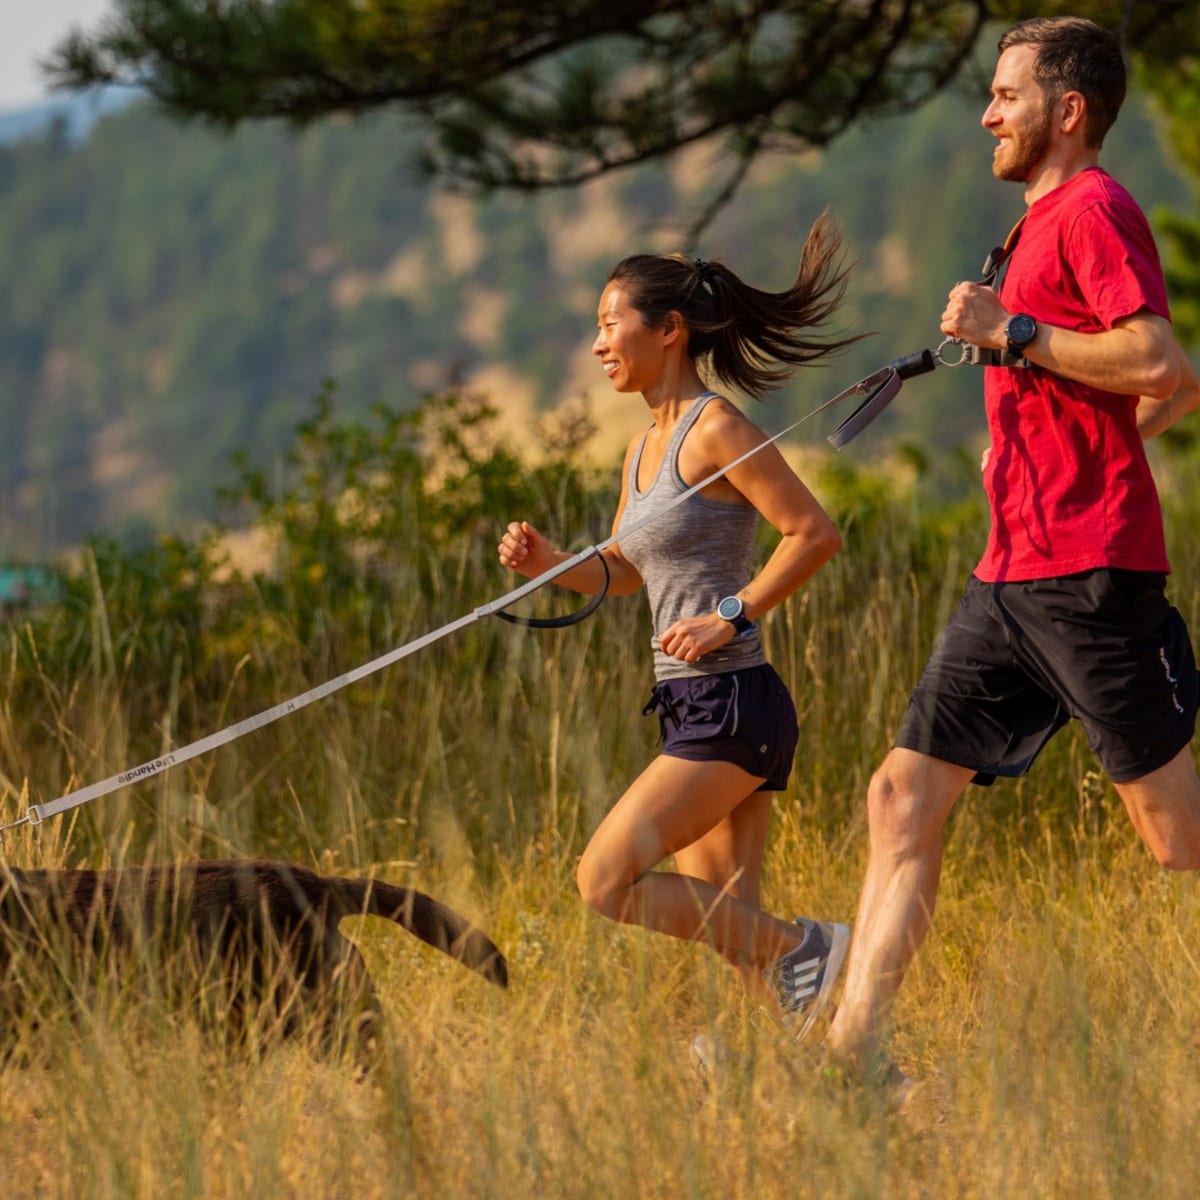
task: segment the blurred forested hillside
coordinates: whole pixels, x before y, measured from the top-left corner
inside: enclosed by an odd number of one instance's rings
[[[377,400],[402,408],[456,380],[487,392],[514,431],[546,409],[588,394],[602,431],[597,450],[616,463],[622,439],[643,419],[637,399],[614,397],[589,359],[596,299],[614,259],[641,249],[673,249],[709,194],[713,163],[700,149],[669,165],[607,177],[580,190],[477,201],[421,186],[408,169],[404,126],[395,116],[328,124],[297,134],[275,125],[248,126],[229,136],[177,125],[141,102],[100,120],[82,142],[59,128],[0,147],[0,420],[0,556],[44,557],[92,532],[131,536],[184,527],[209,515],[235,449],[270,467],[328,376],[336,380],[341,409],[361,415]],[[848,327],[878,332],[830,367],[805,373],[755,416],[772,432],[882,361],[938,342],[937,322],[946,292],[956,279],[971,276],[1022,209],[1020,189],[990,178],[991,139],[977,124],[983,101],[962,92],[947,94],[912,117],[861,129],[821,156],[766,159],[702,238],[701,254],[726,260],[753,282],[772,289],[790,283],[806,227],[826,205],[842,220],[854,269],[845,316]],[[890,412],[844,453],[875,457],[902,440],[920,445],[935,466],[980,440],[980,379],[973,372],[943,370],[907,385]],[[1152,123],[1135,95],[1113,133],[1102,160],[1148,208],[1194,206],[1189,186],[1170,167]],[[818,442],[845,412],[805,425],[803,438]]]

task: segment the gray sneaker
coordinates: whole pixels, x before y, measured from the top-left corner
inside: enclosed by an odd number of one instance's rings
[[[795,1041],[802,1041],[831,998],[833,987],[846,955],[850,941],[850,930],[847,925],[797,918],[797,923],[804,928],[804,940],[800,945],[780,958],[764,973],[786,1017],[802,1021],[795,1035]]]

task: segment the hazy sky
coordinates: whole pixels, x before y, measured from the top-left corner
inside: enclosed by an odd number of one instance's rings
[[[87,29],[94,28],[97,20],[113,9],[112,0],[0,0],[0,110],[9,110],[36,104],[45,99],[47,94],[35,63],[38,58],[48,56],[49,52],[73,26],[80,25]]]

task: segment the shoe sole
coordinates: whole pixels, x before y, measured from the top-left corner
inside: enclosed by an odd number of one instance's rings
[[[828,941],[828,952],[820,989],[808,1009],[804,1023],[792,1039],[797,1043],[803,1041],[828,1004],[835,984],[849,948],[851,935],[849,927],[844,924],[816,922]]]
[[[721,1045],[715,1039],[703,1034],[698,1034],[689,1045],[689,1059],[704,1091],[711,1092],[718,1082],[718,1074],[723,1066],[724,1055]]]
[[[887,1111],[891,1113],[902,1114],[906,1113],[922,1089],[922,1083],[900,1073],[898,1078],[890,1080],[887,1086],[887,1094],[886,1103]]]

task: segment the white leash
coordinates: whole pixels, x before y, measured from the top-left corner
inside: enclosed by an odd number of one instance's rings
[[[617,533],[597,545],[592,545],[517,588],[432,631],[297,696],[175,750],[45,803],[29,806],[21,818],[0,827],[0,835],[26,824],[35,825],[129,785],[147,779],[264,727],[385,668],[486,616],[493,615],[595,556],[619,540]],[[881,375],[895,369],[890,365],[857,382],[686,490],[661,509],[622,530],[624,536],[644,527],[813,417],[847,397],[877,392]]]

